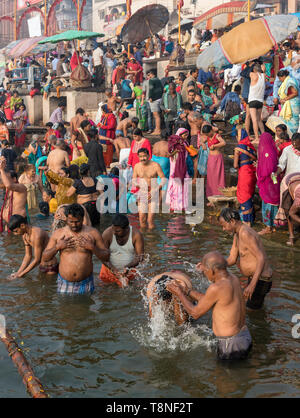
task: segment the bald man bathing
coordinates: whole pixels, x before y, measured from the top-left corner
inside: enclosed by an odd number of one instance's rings
[[[218,252],[211,252],[204,256],[202,262],[197,265],[197,269],[204,273],[204,274],[211,283],[205,294],[199,292],[194,290],[188,290],[178,281],[168,284],[166,289],[178,298],[182,304],[185,311],[195,319],[198,319],[212,309],[212,325],[213,331],[218,340],[217,353],[219,359],[226,360],[242,359],[246,358],[252,347],[252,339],[248,329],[245,323],[245,315],[246,309],[242,291],[238,278],[227,271],[227,263],[224,257]],[[191,301],[197,301],[196,305]]]

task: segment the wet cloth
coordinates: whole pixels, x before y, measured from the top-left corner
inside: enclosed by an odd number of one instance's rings
[[[152,157],[152,161],[153,161],[159,164],[161,167],[165,177],[168,178],[169,178],[170,172],[170,158],[166,157],[162,157],[154,155]],[[158,179],[158,180],[160,184],[160,179]]]
[[[277,172],[278,160],[278,155],[276,146],[274,141],[272,137],[269,133],[263,133],[260,137],[260,141],[258,151],[257,176],[257,185],[259,189],[259,193],[262,199],[265,203],[269,203],[275,205],[279,205],[280,199],[280,187],[279,180],[276,185],[274,184],[270,174]]]
[[[205,150],[201,144],[200,146],[200,136],[198,132],[197,139],[197,148],[199,149],[198,156],[198,160],[197,169],[201,177],[202,176],[206,176],[207,174],[207,164],[209,153],[209,149],[207,146]]]
[[[185,169],[184,178],[178,178],[176,174],[176,161],[174,157],[170,157],[170,173],[167,192],[166,197],[166,204],[170,205],[170,209],[176,211],[182,211],[188,207],[188,190],[189,192],[188,184],[183,180],[190,177],[188,173],[186,160],[187,161],[188,152],[185,151],[184,159]]]
[[[266,202],[262,201],[262,220],[265,225],[269,227],[271,227],[275,226],[275,222],[274,221],[276,217],[278,210],[278,205],[273,205],[269,203],[264,203]]]
[[[271,278],[263,278],[259,279],[256,286],[251,298],[247,300],[246,305],[249,308],[255,310],[260,309],[263,305],[264,300],[266,295],[270,292],[272,286],[272,282]],[[253,277],[249,277],[248,280],[248,285],[249,285]]]
[[[81,295],[86,294],[92,294],[94,291],[94,278],[92,273],[88,278],[78,282],[71,282],[66,280],[59,274],[58,273],[57,284],[57,292],[63,294],[70,294],[68,295],[75,294]]]
[[[224,163],[224,159],[222,154],[212,155],[214,154],[209,153],[208,157],[207,166],[207,174],[206,195],[207,197],[221,194],[220,189],[225,188],[225,178]]]
[[[132,226],[130,226],[130,231],[129,236],[127,242],[123,245],[119,245],[114,234],[112,240],[109,250],[110,250],[110,262],[112,266],[118,270],[122,270],[134,260],[136,253],[134,246],[132,242]]]
[[[241,139],[238,143],[236,149],[239,153],[239,158],[238,162],[239,166],[238,175],[237,194],[237,198],[240,205],[241,216],[244,222],[248,222],[252,223],[254,221],[253,198],[254,193],[257,179],[256,176],[256,170],[253,164],[254,160],[250,157],[256,157],[256,151],[254,147],[251,143],[249,138],[247,132],[243,129],[241,133]]]
[[[103,264],[102,265],[101,270],[99,275],[99,279],[105,283],[116,283],[119,287],[123,287],[123,284],[119,278],[107,267]],[[134,269],[130,269],[126,274],[126,278],[130,281],[136,277],[137,271]]]
[[[239,333],[231,337],[217,337],[218,342],[217,349],[217,355],[220,360],[232,360],[245,359],[248,355],[252,347],[252,338],[248,329],[247,326],[244,326]]]
[[[168,141],[168,151],[171,155],[176,151],[175,156],[171,157],[171,161],[174,162],[174,172],[172,176],[174,178],[179,178],[182,182],[185,177],[187,170],[186,161],[187,157],[186,148],[189,144],[180,137],[181,136],[176,135],[172,135]]]

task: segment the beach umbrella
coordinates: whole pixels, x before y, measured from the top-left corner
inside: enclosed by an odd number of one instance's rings
[[[241,64],[259,57],[265,54],[273,48],[277,43],[282,41],[287,38],[290,34],[297,31],[298,23],[298,18],[291,15],[276,15],[269,16],[241,24],[228,32],[201,53],[197,59],[197,67],[206,70],[212,66],[218,69],[223,68],[231,64]]]
[[[121,35],[123,42],[134,44],[141,42],[157,33],[163,29],[168,22],[169,18],[169,13],[167,8],[161,5],[157,4],[153,4],[141,8],[131,16],[125,24],[122,29]]]
[[[39,44],[50,43],[57,43],[65,41],[78,40],[88,39],[89,38],[103,37],[106,35],[99,33],[95,32],[83,31],[73,30],[69,30],[53,36],[49,37],[48,37],[40,41]]]

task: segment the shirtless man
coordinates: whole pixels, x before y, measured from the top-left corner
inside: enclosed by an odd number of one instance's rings
[[[161,190],[166,181],[164,174],[159,164],[150,160],[149,159],[149,151],[145,148],[141,148],[138,152],[140,162],[135,165],[133,173],[133,185],[140,188],[138,195],[139,219],[141,228],[145,228],[147,225],[147,220],[149,229],[154,229],[154,214],[155,214],[158,202],[155,201],[150,197],[155,196],[155,188]],[[157,185],[157,180],[158,176],[161,180],[161,184]],[[141,186],[140,179],[143,179],[146,183]],[[147,184],[147,190],[144,189]],[[160,197],[158,193],[156,197]]]
[[[116,117],[118,117],[120,111],[123,105],[123,100],[119,97],[114,96],[111,88],[107,88],[105,91],[105,93],[107,100],[107,105],[109,109],[113,112]],[[119,104],[119,108],[118,106]]]
[[[128,285],[128,281],[132,279],[136,276],[134,268],[143,260],[144,252],[144,239],[142,233],[136,228],[130,225],[127,216],[123,214],[115,214],[112,219],[112,226],[108,227],[103,233],[103,240],[106,248],[110,250],[110,257],[108,266],[115,275],[115,277],[112,276],[106,266],[103,263],[100,274],[100,279],[106,282],[116,281],[120,285],[123,287]]]
[[[125,137],[127,137],[128,131],[129,128],[133,128],[131,129],[133,130],[137,128],[139,123],[139,119],[135,117],[131,118],[129,117],[120,121],[117,126],[116,131],[116,136],[122,135]]]
[[[262,306],[266,295],[270,290],[272,286],[272,271],[265,251],[259,236],[257,232],[245,224],[241,223],[239,212],[231,208],[223,208],[219,217],[219,221],[224,231],[234,235],[232,247],[227,262],[229,266],[236,264],[239,257],[239,267],[242,274],[248,278],[248,285],[244,291],[244,296],[247,301],[246,306],[251,309],[259,310]]]
[[[126,152],[127,158],[128,158],[130,151],[131,143],[129,138],[121,136],[118,136],[117,138],[113,140],[113,144],[115,148],[117,156],[118,159],[121,164],[122,160],[121,155],[121,150],[130,150]],[[125,153],[123,152],[122,152],[123,155]]]
[[[22,236],[25,247],[25,255],[18,271],[10,276],[11,279],[19,278],[24,276],[31,271],[38,265],[41,272],[51,275],[57,274],[58,270],[58,263],[55,256],[47,263],[42,264],[41,261],[43,252],[49,241],[49,237],[46,231],[42,230],[41,228],[28,225],[27,218],[16,214],[11,217],[8,226],[9,230],[13,232],[16,235]],[[34,252],[34,257],[32,261],[32,249]]]
[[[222,360],[227,360],[242,359],[246,358],[252,347],[252,339],[245,322],[246,309],[242,291],[238,278],[227,271],[227,264],[225,259],[219,252],[211,252],[203,257],[202,262],[197,265],[197,269],[204,273],[208,280],[212,283],[204,294],[195,290],[187,289],[178,282],[168,284],[166,289],[179,299],[187,313],[195,319],[198,319],[212,309],[212,329],[218,341],[217,352],[218,358]],[[191,300],[197,302],[196,306]]]
[[[188,321],[189,317],[188,313],[184,309],[179,299],[167,290],[167,285],[174,283],[178,283],[181,287],[185,293],[186,293],[192,290],[192,284],[188,276],[184,273],[180,271],[172,271],[168,272],[164,272],[154,277],[149,283],[147,287],[147,296],[149,303],[149,316],[152,317],[153,307],[159,303],[163,302],[165,306],[171,308],[171,312],[174,316],[174,318],[178,325],[180,325]]]
[[[11,216],[15,214],[19,214],[22,216],[26,217],[27,191],[26,187],[22,184],[18,184],[17,176],[15,172],[11,171],[6,171],[6,161],[5,157],[0,157],[0,173],[2,180],[3,185],[6,190],[5,199],[4,197],[3,206],[1,210],[2,214],[0,221],[0,232],[3,232],[3,220],[5,224],[5,228],[6,228]]]
[[[48,169],[55,173],[59,173],[62,167],[68,167],[70,166],[70,162],[69,157],[67,152],[63,150],[64,146],[64,140],[60,140],[58,139],[55,146],[55,149],[49,153],[47,160],[47,163]]]
[[[94,289],[93,266],[92,258],[93,254],[103,262],[108,261],[109,257],[109,250],[106,249],[101,235],[96,229],[83,225],[84,212],[81,206],[77,204],[72,204],[66,208],[67,226],[63,228],[56,230],[51,237],[42,257],[42,262],[49,262],[60,251],[59,274],[57,284],[59,293],[75,294],[82,294],[93,293]]]

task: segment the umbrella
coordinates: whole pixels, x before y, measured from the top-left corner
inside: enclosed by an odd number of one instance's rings
[[[231,64],[241,64],[253,59],[257,58],[265,54],[272,49],[275,45],[288,37],[292,33],[297,31],[298,23],[298,18],[290,15],[273,15],[243,23],[231,30],[220,38],[198,56],[197,61],[197,67],[207,70],[211,65],[219,69],[227,66]]]
[[[46,38],[39,42],[39,44],[50,43],[58,43],[63,41],[80,40],[90,38],[103,37],[106,35],[95,32],[83,31],[73,30],[69,30],[59,34]]]
[[[232,2],[225,3],[211,9],[194,20],[193,27],[199,30],[210,29],[217,29],[225,27],[237,21],[243,17],[246,17],[248,13],[248,1],[230,1]],[[257,2],[252,0],[250,3],[250,8],[251,12],[255,7]]]
[[[189,29],[192,28],[193,24],[193,20],[189,19],[183,19],[181,22],[180,26],[181,30]],[[177,24],[171,29],[170,34],[173,34],[178,32],[179,24]]]
[[[167,8],[161,5],[157,4],[154,4],[143,7],[133,14],[130,18],[125,24],[122,30],[121,35],[123,42],[134,43],[142,42],[143,41],[154,34],[158,33],[162,29],[165,27],[168,22],[169,18],[169,13]]]

